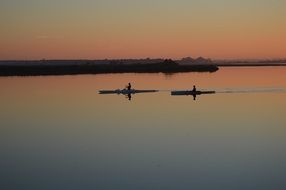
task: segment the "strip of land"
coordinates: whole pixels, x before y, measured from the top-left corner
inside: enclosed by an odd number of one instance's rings
[[[266,67],[270,66],[268,67],[273,66],[286,66],[286,63],[243,63],[227,64],[220,64],[222,63],[216,65],[219,67]]]
[[[147,63],[132,63],[132,64],[112,62],[107,64],[99,64],[95,62],[91,61],[64,61],[56,64],[56,62],[52,61],[36,61],[23,63],[19,62],[15,62],[8,64],[0,64],[0,76],[32,76],[55,75],[68,75],[91,74],[121,73],[167,73],[190,72],[214,72],[218,70],[217,66],[212,64],[194,65],[183,65],[171,60],[164,60],[163,62]]]
[[[286,60],[280,59],[282,60],[213,60],[200,57],[195,59],[188,57],[180,60],[162,59],[139,59],[101,60],[47,60],[25,61],[0,61],[0,76],[31,76],[54,75],[69,75],[92,74],[122,73],[167,73],[190,72],[216,72],[221,67],[247,67],[270,66],[286,66]]]

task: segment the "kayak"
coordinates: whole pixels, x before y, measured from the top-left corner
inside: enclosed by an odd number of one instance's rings
[[[207,94],[215,94],[215,91],[194,91],[190,90],[192,91],[173,91],[172,90],[171,95],[191,95],[193,96]]]
[[[159,92],[156,90],[140,90],[130,89],[132,90],[124,89],[118,89],[116,90],[103,90],[99,91],[99,94],[131,94],[142,93],[146,93]]]

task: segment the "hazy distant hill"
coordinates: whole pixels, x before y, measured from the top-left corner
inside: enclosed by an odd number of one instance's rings
[[[187,58],[181,58],[183,59],[176,61],[180,64],[191,64],[195,65],[206,64],[213,64],[212,60],[211,59],[207,59],[202,57],[199,57],[195,59],[190,57],[185,57]]]

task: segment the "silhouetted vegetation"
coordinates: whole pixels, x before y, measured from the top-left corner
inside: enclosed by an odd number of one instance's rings
[[[49,75],[65,75],[88,74],[115,73],[156,73],[160,72],[165,73],[190,72],[214,72],[218,70],[218,67],[214,65],[181,65],[171,59],[167,59],[162,62],[156,63],[146,64],[142,63],[134,64],[124,64],[120,62],[113,61],[108,64],[94,64],[91,62],[85,61],[84,63],[70,64],[50,64],[52,65],[46,64],[50,61],[45,61],[45,64],[18,64],[14,65],[12,64],[0,65],[0,76],[26,76]]]

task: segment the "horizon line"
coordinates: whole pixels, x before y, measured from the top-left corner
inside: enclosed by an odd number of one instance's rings
[[[164,60],[169,59],[171,59],[175,61],[184,59],[185,58],[190,58],[197,59],[199,58],[210,59],[213,61],[278,61],[285,60],[286,62],[286,57],[282,58],[239,58],[213,58],[200,56],[196,57],[187,56],[186,57],[176,58],[165,57],[167,58],[160,57],[154,58],[149,57],[141,58],[71,58],[66,58],[48,59],[44,58],[40,59],[0,59],[1,63],[3,61],[93,61],[112,60],[145,60],[149,59],[151,60],[160,59]]]

